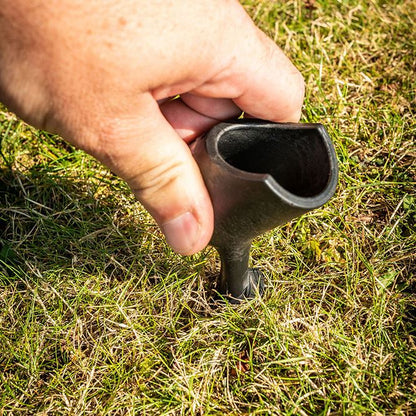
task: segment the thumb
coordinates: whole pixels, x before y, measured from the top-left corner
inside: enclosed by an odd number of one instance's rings
[[[146,108],[145,117],[127,119],[112,121],[111,134],[103,134],[105,145],[101,144],[101,148],[106,148],[104,157],[98,157],[127,182],[137,198],[155,219],[172,248],[180,254],[189,255],[201,250],[209,243],[213,229],[213,211],[210,199],[197,165],[188,146],[177,134],[162,115],[156,103],[153,99],[150,108]]]

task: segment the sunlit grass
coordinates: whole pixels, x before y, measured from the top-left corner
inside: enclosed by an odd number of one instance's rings
[[[253,245],[252,262],[266,271],[266,296],[237,306],[215,304],[212,297],[219,258],[212,248],[186,259],[170,251],[154,222],[129,193],[126,185],[90,157],[55,138],[27,127],[4,109],[0,113],[1,154],[0,173],[0,414],[100,414],[139,415],[264,414],[291,415],[388,414],[409,415],[416,414],[416,289],[415,270],[416,234],[415,156],[416,60],[414,33],[416,5],[413,1],[295,1],[281,2],[247,0],[243,2],[254,19],[285,50],[306,77],[307,93],[303,121],[324,123],[334,141],[340,164],[340,182],[336,196],[324,207],[258,238]]]

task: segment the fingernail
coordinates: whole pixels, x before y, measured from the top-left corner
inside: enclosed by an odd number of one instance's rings
[[[165,236],[168,243],[172,248],[176,252],[184,255],[193,254],[193,248],[200,234],[200,228],[196,219],[192,213],[187,212],[161,225],[161,229]]]

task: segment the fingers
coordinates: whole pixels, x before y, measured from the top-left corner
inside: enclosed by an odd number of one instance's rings
[[[241,115],[241,111],[233,101],[229,99],[203,97],[188,93],[181,95],[180,98],[162,103],[160,106],[162,113],[166,119],[176,131],[179,136],[188,143],[209,129],[220,121]]]
[[[304,81],[302,75],[274,42],[258,30],[258,35],[256,43],[253,47],[257,52],[257,58],[245,59],[240,71],[242,92],[240,96],[233,100],[239,107],[252,116],[279,122],[299,122],[304,96]]]
[[[195,88],[192,93],[182,94],[180,99],[164,102],[161,106],[161,110],[166,118],[184,140],[189,142],[220,121],[238,116],[243,110],[248,116],[279,122],[299,122],[304,96],[304,81],[301,74],[276,44],[249,22],[252,34],[246,38],[246,42],[239,43],[235,51],[225,51],[231,58],[224,58],[224,67],[217,75]]]
[[[243,111],[253,117],[279,122],[296,122],[300,119],[302,105],[304,97],[304,80],[300,73],[277,45],[254,25],[251,20],[247,17],[245,24],[240,26],[240,31],[236,34],[235,47],[223,49],[223,68],[217,75],[194,90],[195,94],[210,97],[228,97]]]
[[[156,102],[150,101],[143,110],[146,116],[141,118],[130,118],[111,122],[111,127],[105,129],[100,141],[101,148],[106,150],[98,157],[127,182],[138,199],[156,220],[170,245],[178,253],[188,255],[203,249],[209,242],[213,229],[213,214],[210,199],[197,165],[186,143],[179,137],[161,114]]]

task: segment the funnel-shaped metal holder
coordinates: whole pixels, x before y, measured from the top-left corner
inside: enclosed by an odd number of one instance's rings
[[[219,123],[203,137],[196,140],[191,148],[201,171],[213,203],[215,223],[214,233],[210,243],[218,250],[221,260],[219,291],[231,299],[238,300],[253,297],[257,292],[262,293],[264,284],[261,272],[257,269],[248,268],[249,254],[252,240],[257,236],[326,203],[335,192],[338,170],[335,152],[331,141],[324,127],[320,124],[274,123],[251,119]]]

